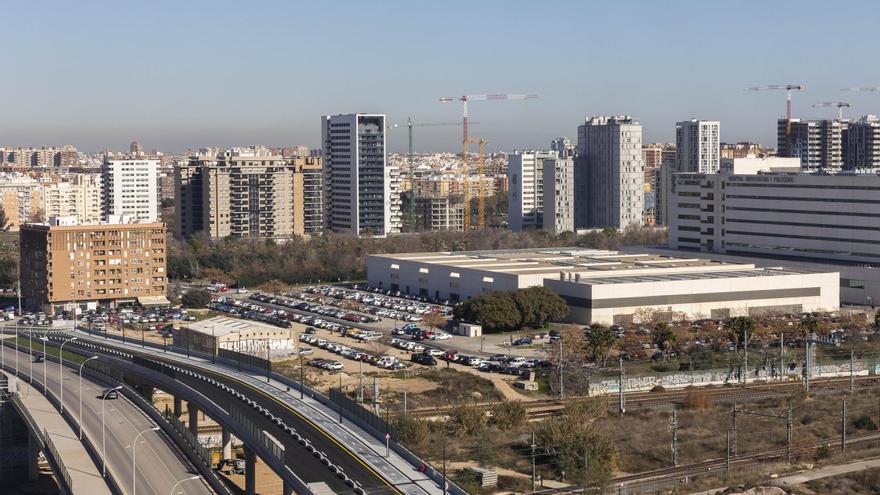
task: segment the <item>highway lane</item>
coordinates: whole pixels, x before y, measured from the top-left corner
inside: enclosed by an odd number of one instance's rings
[[[118,342],[112,343],[99,338],[90,337],[84,332],[78,331],[79,338],[92,341],[93,345],[124,349],[134,354],[142,354],[199,372],[244,394],[283,420],[286,426],[292,426],[317,447],[328,454],[333,463],[343,468],[344,473],[354,479],[369,493],[404,493],[421,495],[442,493],[441,488],[424,474],[417,471],[394,452],[386,459],[384,444],[348,422],[338,425],[338,414],[309,396],[300,401],[298,392],[288,391],[287,386],[273,380],[267,384],[264,375],[237,371],[230,367],[210,364],[210,360],[204,360],[170,352],[164,353],[160,350],[146,349],[130,344],[123,346]],[[298,448],[290,436],[268,420],[262,420],[250,411],[249,418],[276,438],[285,442],[285,461],[302,477],[313,476],[312,469],[299,468],[308,453]],[[249,408],[227,391],[200,383],[188,382],[192,378],[179,376],[178,379],[193,386],[219,405],[239,401],[234,406]]]
[[[177,447],[160,432],[149,432],[142,435],[137,445],[135,472],[137,476],[136,488],[138,494],[169,494],[178,481],[197,474]],[[138,432],[156,426],[147,416],[121,395],[117,399],[104,401],[106,425],[106,458],[108,474],[112,474],[125,494],[132,493],[132,444]],[[101,454],[101,396],[107,385],[95,381],[84,375],[82,380],[83,400],[83,430]],[[64,385],[64,406],[79,423],[79,377],[77,371],[65,366],[62,374]],[[210,494],[214,492],[200,479],[185,482],[175,491],[179,494]],[[54,395],[59,396],[59,364],[49,361],[46,365],[49,391]],[[30,356],[25,352],[19,352],[19,365],[22,372],[30,373]],[[34,381],[43,381],[43,363],[34,363],[33,368]],[[5,348],[7,362],[16,355],[15,349]]]

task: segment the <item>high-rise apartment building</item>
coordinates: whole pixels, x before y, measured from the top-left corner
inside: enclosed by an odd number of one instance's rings
[[[322,132],[324,167],[324,228],[328,231],[361,235],[368,234],[382,236],[401,232],[400,189],[399,169],[387,162],[385,135],[385,114],[346,114],[322,116]]]
[[[578,129],[578,139],[575,169],[575,228],[623,228],[631,224],[641,224],[643,220],[644,198],[644,164],[642,156],[642,126],[628,115],[589,117]]]
[[[21,225],[30,221],[40,221],[44,218],[43,205],[43,184],[32,177],[18,173],[0,175],[0,204],[6,216],[7,224],[3,227],[10,230],[18,230]]]
[[[169,304],[165,296],[167,288],[165,225],[160,223],[120,224],[77,224],[71,221],[67,224],[24,224],[20,236],[21,257],[20,270],[21,289],[25,309],[53,314],[76,307],[87,310],[102,306],[138,303],[145,306]]]
[[[568,137],[558,137],[558,138],[554,138],[551,142],[550,150],[557,152],[559,156],[564,157],[573,157],[575,152],[575,148]]]
[[[692,119],[687,121],[677,122],[676,127],[676,168],[680,172],[714,173],[720,168],[720,123],[716,121],[711,121]]]
[[[880,118],[874,115],[866,115],[858,120],[849,124],[846,134],[846,143],[844,151],[844,162],[843,169],[852,170],[863,168],[880,168]]]
[[[192,157],[189,164],[177,167],[175,178],[175,187],[177,199],[175,235],[180,238],[189,237],[199,232],[205,232],[213,238],[229,236],[284,239],[297,235],[319,234],[322,230],[322,180],[321,159],[317,157],[300,157],[285,159],[264,148],[237,148],[230,150],[209,152]]]
[[[123,216],[134,221],[143,222],[155,222],[159,219],[157,169],[159,160],[152,160],[132,158],[124,158],[116,159],[106,158],[103,163],[102,170],[104,219]]]
[[[44,218],[57,217],[75,217],[80,223],[98,223],[103,217],[102,202],[102,187],[101,174],[74,174],[67,180],[50,183],[43,187],[43,214]]]
[[[833,170],[842,169],[844,162],[843,155],[845,135],[850,121],[837,119],[831,120],[810,120],[792,119],[790,125],[786,119],[778,119],[778,157],[800,157],[802,169],[810,171],[821,170]]]
[[[520,231],[530,228],[541,228],[543,224],[543,208],[544,194],[543,190],[544,164],[544,159],[556,159],[558,152],[554,151],[518,151],[508,155],[508,226],[511,230]]]
[[[143,150],[142,146],[139,142],[135,141],[134,141],[130,143],[130,152],[133,157],[141,157],[143,154]]]
[[[570,156],[561,156],[557,158],[548,158],[543,160],[543,179],[542,222],[541,229],[555,234],[574,231],[574,159]]]

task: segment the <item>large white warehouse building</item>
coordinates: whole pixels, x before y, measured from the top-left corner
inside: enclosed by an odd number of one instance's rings
[[[456,301],[465,300],[489,291],[502,291],[543,285],[563,297],[569,304],[571,321],[584,324],[594,322],[623,324],[636,320],[645,312],[682,313],[690,318],[711,318],[774,312],[831,311],[839,308],[839,276],[837,272],[816,272],[775,267],[758,268],[754,265],[652,254],[625,254],[609,251],[573,248],[491,251],[418,253],[373,255],[368,258],[368,280],[371,286],[422,296]]]

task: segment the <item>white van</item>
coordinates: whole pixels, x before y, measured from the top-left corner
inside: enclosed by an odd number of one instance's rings
[[[518,368],[524,365],[527,361],[525,358],[521,357],[516,357],[508,361],[507,365],[511,367]]]

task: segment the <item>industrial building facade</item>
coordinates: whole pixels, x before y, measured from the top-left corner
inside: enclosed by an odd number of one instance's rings
[[[368,256],[368,280],[371,286],[452,301],[466,300],[486,292],[511,290],[543,285],[566,299],[570,309],[569,320],[583,324],[595,322],[620,324],[637,320],[642,312],[680,313],[689,318],[715,318],[772,312],[830,311],[839,308],[839,273],[773,268],[757,268],[754,264],[721,262],[703,259],[646,254],[623,254],[618,252],[575,248],[522,250],[419,253]]]
[[[99,305],[115,306],[138,303],[145,305],[167,304],[166,232],[164,223],[120,224],[77,224],[69,225],[25,224],[21,229],[20,240],[21,254],[20,275],[23,304],[27,311],[42,311],[52,314],[75,307],[82,309],[94,309]]]

